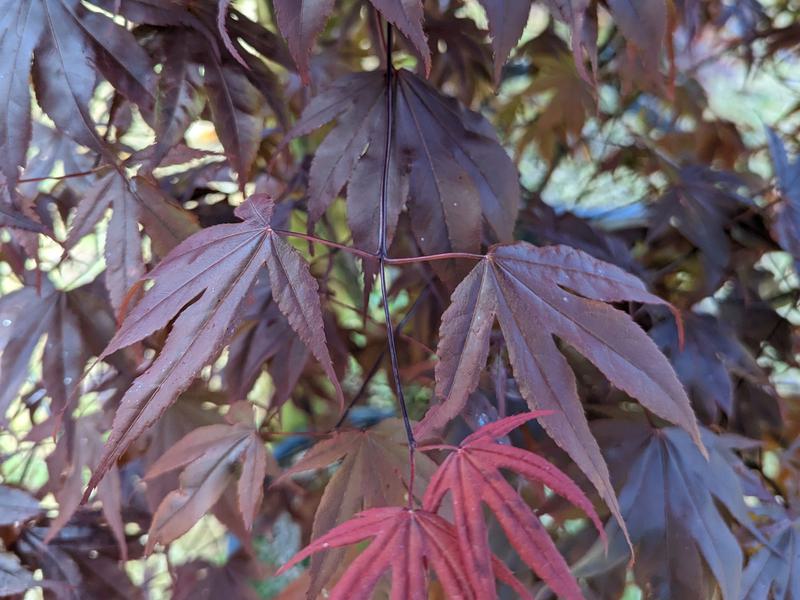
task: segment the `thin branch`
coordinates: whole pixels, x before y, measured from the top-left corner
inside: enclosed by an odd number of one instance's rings
[[[58,176],[48,176],[18,179],[18,183],[25,183],[40,182],[50,180],[59,180],[82,177],[91,175],[103,170],[110,168],[110,165],[103,165],[86,171],[76,172]]]
[[[410,421],[401,381],[396,345],[395,333],[392,322],[388,298],[385,270],[387,262],[387,225],[389,174],[391,155],[393,127],[394,96],[393,67],[392,60],[393,32],[391,24],[387,22],[386,27],[386,123],[384,157],[380,197],[379,230],[379,274],[381,294],[387,331],[387,337],[392,373],[408,442],[410,469],[408,503],[409,508],[413,507],[413,493],[415,466],[415,451],[416,443]]]
[[[348,405],[333,429],[338,429],[343,424],[352,408],[365,393],[370,382],[374,377],[384,359],[386,352],[385,348],[380,353],[365,376],[361,386]],[[403,318],[394,329],[395,336],[402,336],[402,331],[410,320],[430,290],[430,287],[426,286],[416,299]]]

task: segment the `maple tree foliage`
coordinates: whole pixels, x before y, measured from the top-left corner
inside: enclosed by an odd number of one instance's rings
[[[793,77],[800,45],[800,11],[794,2],[687,0],[0,0],[0,598],[521,598],[790,600],[800,598],[800,445],[800,281],[800,110]]]

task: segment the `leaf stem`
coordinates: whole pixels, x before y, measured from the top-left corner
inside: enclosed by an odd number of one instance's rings
[[[294,237],[347,252],[354,255],[367,260],[381,260],[381,252],[373,253],[351,246],[339,243],[309,234],[276,228],[272,228],[274,232],[287,237]],[[383,256],[383,262],[388,265],[402,265],[454,259],[460,259],[481,260],[485,258],[483,254],[478,254],[462,252],[451,252],[432,255],[427,255],[412,257],[407,257],[391,258],[387,256]]]

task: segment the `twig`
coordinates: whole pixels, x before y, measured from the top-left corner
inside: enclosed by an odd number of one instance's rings
[[[393,126],[394,97],[392,56],[393,36],[392,26],[387,21],[386,28],[386,125],[383,170],[381,183],[379,221],[379,273],[381,294],[387,331],[388,347],[394,383],[408,442],[410,468],[408,502],[409,509],[413,507],[413,492],[415,469],[415,451],[416,443],[410,421],[401,381],[394,330],[389,306],[385,272],[387,261],[387,224],[389,173],[391,154]]]

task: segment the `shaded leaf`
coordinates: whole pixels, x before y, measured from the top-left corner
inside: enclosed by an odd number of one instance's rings
[[[31,137],[29,77],[33,52],[43,29],[42,14],[42,5],[37,2],[27,2],[16,0],[4,0],[0,5],[0,61],[0,71],[5,75],[0,81],[0,161],[0,171],[5,177],[11,190],[15,187],[20,167],[24,166],[28,147]]]
[[[636,554],[634,573],[637,583],[658,599],[712,597],[716,579],[725,600],[738,599],[743,557],[739,544],[718,504],[740,524],[753,530],[744,501],[740,480],[732,465],[736,460],[722,439],[706,430],[702,429],[703,441],[709,452],[709,459],[705,458],[685,431],[677,428],[655,429],[645,422],[618,420],[598,422],[594,430],[604,448],[615,479],[621,487],[620,505]],[[602,548],[596,548],[583,559],[575,573],[586,576],[626,563],[630,553],[616,521],[607,525],[609,552],[604,557]]]
[[[291,54],[305,83],[310,83],[309,58],[315,41],[323,29],[334,7],[334,0],[275,0],[275,12],[278,25],[287,42]],[[422,28],[423,9],[421,0],[369,0],[386,20],[396,26],[402,33],[408,37],[423,60],[426,72],[430,70],[431,60],[426,38]]]
[[[3,485],[0,488],[0,526],[12,525],[32,519],[42,513],[39,503],[36,499],[23,490]]]
[[[657,68],[661,50],[667,28],[667,8],[664,0],[608,0],[608,5],[615,22],[625,37],[641,51],[644,62],[652,67]]]
[[[277,464],[267,453],[262,440],[253,425],[236,424],[212,425],[195,429],[175,444],[150,467],[145,478],[152,479],[177,468],[185,467],[180,477],[179,488],[165,497],[154,514],[145,553],[151,553],[156,544],[167,545],[188,531],[203,515],[207,513],[236,478],[237,469],[239,471],[238,488],[239,509],[247,528],[251,528],[261,501],[264,479],[267,473],[277,474]]]
[[[795,519],[787,518],[770,527],[767,534],[771,546],[763,545],[748,559],[742,578],[739,599],[744,600],[759,600],[763,598],[769,598],[773,600],[794,600],[800,597],[800,566],[797,561],[800,556],[800,539],[798,530],[799,522]]]
[[[27,590],[42,584],[35,580],[32,573],[25,569],[20,563],[19,559],[13,554],[9,552],[0,552],[0,595],[5,596],[13,596],[18,594],[22,594]]]
[[[796,270],[800,271],[800,160],[791,161],[781,140],[773,130],[767,129],[768,141],[776,178],[782,196],[782,200],[775,211],[775,215],[772,227],[773,234],[782,248],[791,254],[795,260]]]
[[[494,57],[494,80],[499,82],[501,70],[511,51],[515,47],[527,24],[531,6],[531,0],[480,0],[487,14],[492,40],[492,45]]]
[[[78,510],[82,500],[84,484],[84,469],[94,469],[100,456],[102,445],[100,412],[89,416],[79,418],[73,425],[69,426],[59,439],[56,448],[47,458],[49,476],[48,485],[52,490],[59,505],[58,516],[52,521],[44,539],[45,544],[53,540],[71,520]],[[122,506],[119,471],[114,466],[98,487],[97,496],[102,503],[103,513],[117,543],[121,560],[127,560],[127,546],[121,510]]]

